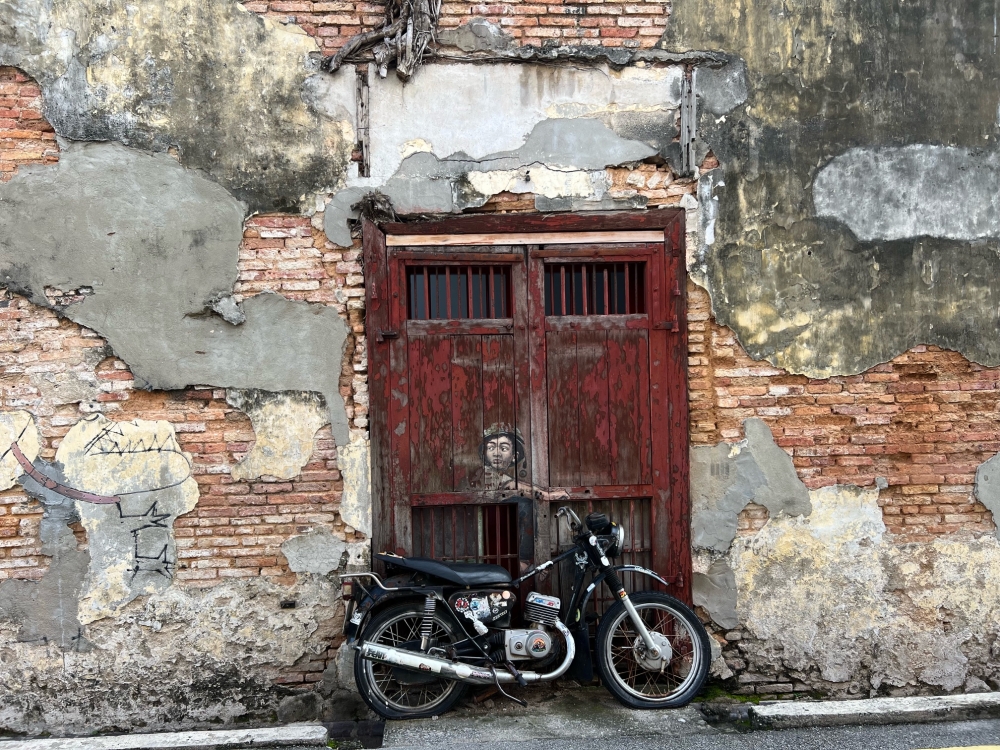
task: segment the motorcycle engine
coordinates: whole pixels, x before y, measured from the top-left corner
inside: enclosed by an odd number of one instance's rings
[[[510,590],[482,590],[480,591],[463,591],[456,593],[450,597],[449,604],[461,617],[496,627],[507,627],[510,623],[510,618],[517,598]]]

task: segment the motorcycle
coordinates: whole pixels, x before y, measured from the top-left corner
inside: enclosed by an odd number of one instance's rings
[[[612,565],[609,559],[619,555],[624,545],[624,529],[601,513],[591,513],[583,524],[571,508],[561,507],[556,516],[568,520],[574,543],[568,551],[514,579],[505,568],[491,564],[449,563],[427,558],[377,554],[392,575],[383,580],[373,572],[342,575],[342,595],[347,602],[345,633],[355,650],[354,673],[358,691],[369,707],[386,719],[423,718],[450,711],[469,685],[491,686],[518,704],[528,705],[505,691],[503,685],[548,682],[561,677],[572,668],[581,680],[592,680],[591,649],[588,618],[583,616],[592,592],[603,583],[616,599],[600,617],[594,644],[597,671],[602,684],[624,705],[637,709],[671,708],[685,705],[699,693],[709,670],[710,648],[707,632],[691,609],[672,596],[651,590],[629,595],[619,575],[628,572],[667,582],[653,571],[633,565]],[[572,557],[576,568],[570,602],[565,608],[557,597],[531,591],[520,609],[516,606],[523,582]],[[583,587],[589,573],[592,581]]]

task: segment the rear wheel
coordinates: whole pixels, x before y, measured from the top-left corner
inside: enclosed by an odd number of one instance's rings
[[[465,684],[363,659],[359,655],[354,662],[355,681],[360,694],[367,705],[383,717],[389,719],[422,718],[443,714],[452,708],[464,691]],[[408,603],[389,608],[375,616],[359,639],[366,642],[415,651],[419,650],[421,638],[420,631],[424,615],[422,603]],[[438,614],[434,618],[431,646],[444,646],[455,643],[466,637],[457,631],[457,627]]]
[[[619,601],[603,615],[597,634],[596,649],[598,670],[603,684],[621,703],[634,708],[671,708],[685,705],[698,694],[707,676],[711,652],[707,633],[695,614],[683,603],[669,595],[653,592],[642,592],[629,598],[662,654],[661,658],[651,658],[624,605]]]

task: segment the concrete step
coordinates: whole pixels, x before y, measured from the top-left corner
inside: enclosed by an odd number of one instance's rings
[[[319,724],[293,724],[282,727],[270,728],[135,734],[104,737],[68,738],[0,741],[0,750],[165,750],[179,748],[186,750],[215,750],[219,748],[307,748],[327,746],[327,729]]]
[[[872,725],[994,718],[1000,718],[1000,693],[981,693],[964,695],[897,698],[881,698],[840,701],[779,701],[765,702],[749,708],[750,719],[754,728],[770,728],[774,729],[850,725]]]

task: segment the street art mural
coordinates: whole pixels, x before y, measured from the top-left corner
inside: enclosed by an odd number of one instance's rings
[[[170,583],[177,565],[172,520],[196,507],[199,489],[192,475],[191,457],[180,448],[172,424],[162,421],[114,422],[99,414],[88,416],[73,426],[60,443],[52,464],[39,457],[40,441],[34,421],[26,411],[0,415],[0,441],[7,445],[0,457],[0,488],[8,489],[17,481],[50,512],[52,507],[75,503],[75,514],[87,532],[90,563],[80,604],[79,621],[84,624],[112,614],[140,595],[163,591]]]

